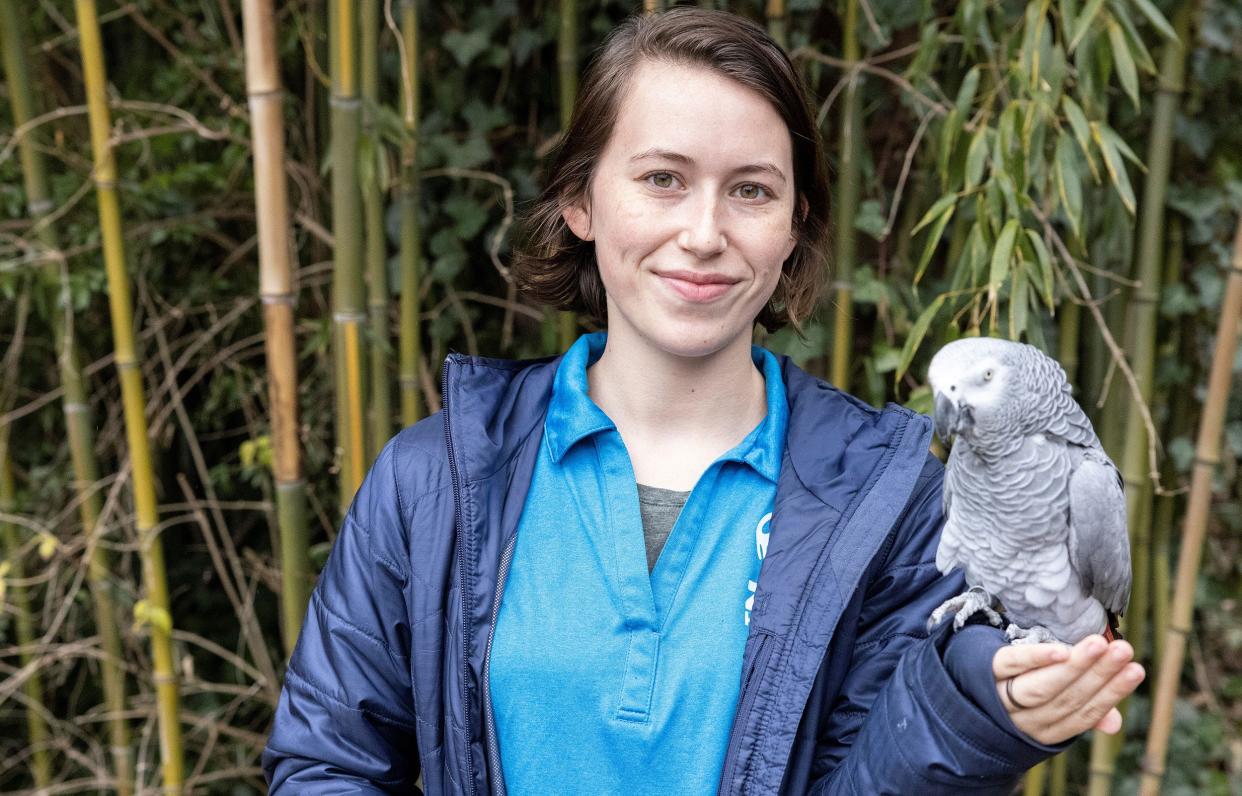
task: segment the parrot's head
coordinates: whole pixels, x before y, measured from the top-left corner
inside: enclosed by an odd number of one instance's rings
[[[963,437],[968,439],[1004,435],[1011,423],[1009,414],[1021,405],[1018,394],[1021,390],[1022,364],[1029,355],[1024,351],[1031,346],[994,338],[975,337],[959,339],[945,346],[933,357],[928,374],[934,400],[934,418],[937,435],[946,443],[952,438]]]

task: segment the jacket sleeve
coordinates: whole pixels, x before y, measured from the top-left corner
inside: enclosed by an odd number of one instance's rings
[[[908,794],[971,793],[1008,794],[1024,771],[1069,745],[1044,746],[1023,733],[1012,723],[996,691],[991,658],[1006,641],[1002,631],[985,624],[969,624],[957,633],[950,632],[951,622],[942,623],[929,637],[925,627],[928,616],[942,602],[966,589],[960,571],[943,577],[934,564],[943,520],[941,500],[942,467],[931,455],[897,529],[890,552],[870,584],[859,617],[852,662],[817,750],[811,794]]]
[[[261,761],[273,796],[327,796],[331,794],[411,793],[419,773],[409,655],[410,635],[405,592],[409,569],[402,554],[406,530],[394,476],[394,442],[384,448],[353,500],[326,565],[314,589],[296,647],[287,668],[272,731]]]

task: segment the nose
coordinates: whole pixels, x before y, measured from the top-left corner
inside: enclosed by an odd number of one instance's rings
[[[718,211],[718,204],[714,196],[708,195],[696,202],[689,203],[692,215],[678,236],[678,243],[684,249],[694,254],[701,259],[706,259],[723,253],[729,244],[717,217]]]

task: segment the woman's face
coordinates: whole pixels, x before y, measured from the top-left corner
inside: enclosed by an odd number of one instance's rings
[[[792,229],[794,189],[790,131],[771,104],[755,91],[705,68],[646,61],[637,68],[620,102],[618,119],[592,179],[590,205],[567,208],[563,217],[577,237],[595,242],[595,253],[606,292],[609,335],[635,335],[645,343],[671,354],[687,357],[706,356],[732,345],[749,349],[754,320],[774,292],[782,266],[797,244]],[[722,280],[717,284],[693,284],[695,280]]]

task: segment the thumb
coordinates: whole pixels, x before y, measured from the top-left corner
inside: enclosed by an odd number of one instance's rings
[[[1070,647],[1059,643],[1039,643],[1035,644],[1006,645],[1000,648],[993,658],[993,672],[998,681],[1017,676],[1031,670],[1066,661],[1069,657]]]

